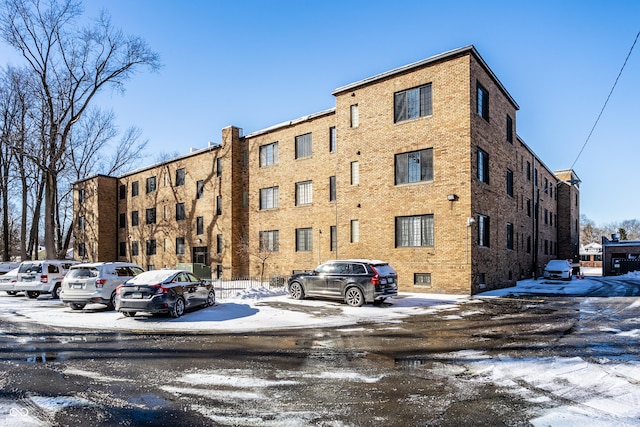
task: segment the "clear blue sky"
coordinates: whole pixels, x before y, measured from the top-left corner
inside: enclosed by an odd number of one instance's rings
[[[102,7],[109,11],[115,25],[146,40],[152,49],[158,52],[165,67],[157,74],[138,74],[127,84],[126,93],[101,97],[103,105],[114,110],[122,128],[135,124],[149,141],[147,160],[139,165],[151,164],[161,153],[187,153],[190,147],[203,148],[208,141],[220,142],[222,128],[228,125],[242,127],[245,134],[335,106],[331,92],[340,86],[459,47],[473,44],[520,106],[516,119],[517,133],[553,171],[571,167],[584,144],[640,28],[640,0],[580,1],[435,1],[421,0],[367,1],[241,1],[86,0],[86,15],[95,16]],[[640,132],[640,41],[632,54],[605,111],[590,140],[574,168],[581,180],[581,212],[599,224],[640,218]],[[0,45],[0,56],[9,57],[7,48]]]

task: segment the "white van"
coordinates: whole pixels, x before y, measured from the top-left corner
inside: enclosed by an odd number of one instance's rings
[[[14,286],[14,291],[19,292],[25,292],[29,298],[36,298],[41,294],[46,293],[50,293],[54,299],[58,299],[60,295],[62,280],[71,265],[79,263],[77,261],[61,260],[34,260],[30,261],[24,261],[20,264],[18,272],[17,281]]]
[[[75,310],[82,310],[86,304],[95,303],[105,304],[112,310],[115,306],[115,291],[116,287],[142,272],[142,268],[135,264],[123,262],[98,262],[96,263],[83,263],[72,266],[62,282],[62,288],[61,301]]]

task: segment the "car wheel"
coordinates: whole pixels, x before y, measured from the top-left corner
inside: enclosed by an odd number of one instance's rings
[[[54,299],[60,299],[61,293],[62,293],[62,289],[60,285],[58,284],[56,285],[55,285],[53,290],[51,294],[53,300]]]
[[[115,308],[115,302],[116,294],[117,293],[113,292],[110,298],[109,304],[107,304],[109,310],[114,310]]]
[[[206,301],[205,306],[214,306],[215,304],[215,293],[212,289],[210,292],[209,290],[208,296]]]
[[[11,296],[14,296],[18,293],[15,291],[6,291],[7,294]]]
[[[355,307],[361,307],[364,303],[364,296],[362,292],[358,287],[352,287],[346,290],[345,297],[345,302],[349,305]]]
[[[304,299],[304,290],[302,286],[299,282],[294,282],[289,285],[289,293],[291,297],[297,300],[301,300]]]
[[[28,298],[34,299],[39,297],[40,293],[39,291],[26,291]]]
[[[134,317],[136,314],[136,312],[132,312],[126,311],[127,312],[122,312],[122,314],[126,317]]]
[[[70,303],[69,306],[74,310],[82,310],[85,306],[85,304],[79,303]]]
[[[178,297],[178,298],[175,302],[170,312],[171,317],[175,318],[179,318],[184,313],[185,309],[185,302],[183,298],[182,297]]]

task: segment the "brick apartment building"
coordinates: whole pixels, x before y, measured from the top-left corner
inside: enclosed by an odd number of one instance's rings
[[[516,280],[538,274],[550,258],[578,259],[579,213],[579,179],[572,170],[552,172],[516,134],[516,113],[519,107],[472,45],[448,52],[338,88],[334,92],[336,107],[243,136],[241,129],[231,126],[223,129],[221,143],[120,176],[95,176],[75,183],[75,253],[77,259],[134,261],[146,268],[172,267],[181,262],[211,265],[214,277],[260,276],[263,265],[265,277],[290,275],[292,271],[311,269],[324,260],[339,258],[367,258],[388,260],[398,271],[401,291],[470,294],[515,284]]]

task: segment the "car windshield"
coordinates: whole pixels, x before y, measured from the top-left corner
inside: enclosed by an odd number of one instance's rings
[[[93,267],[81,267],[79,268],[72,268],[66,277],[78,279],[94,278],[98,277],[99,273],[97,268]]]
[[[42,264],[38,263],[23,263],[19,268],[19,273],[41,273],[42,269]]]
[[[559,270],[570,268],[570,264],[566,261],[560,260],[553,260],[548,263],[546,268],[548,269],[552,269]]]
[[[176,271],[172,271],[170,270],[166,271],[162,270],[154,270],[141,273],[127,281],[126,284],[134,285],[155,284],[164,282],[169,278],[176,274]]]

